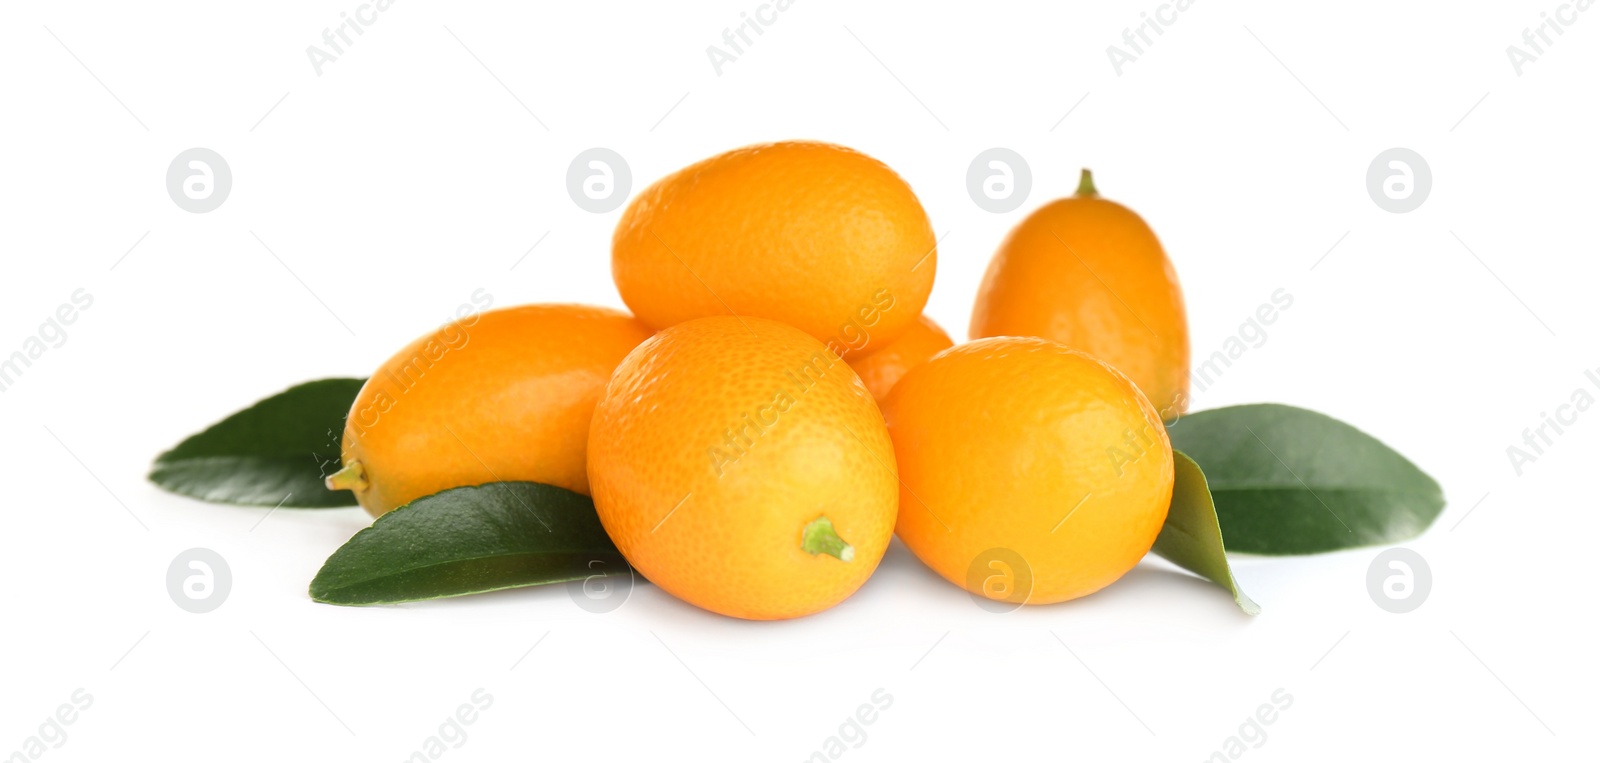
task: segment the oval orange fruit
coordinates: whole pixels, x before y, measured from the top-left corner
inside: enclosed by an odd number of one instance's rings
[[[837,354],[866,353],[896,338],[917,320],[930,293],[936,267],[935,236],[920,202],[905,181],[885,164],[849,148],[820,142],[794,141],[750,146],[706,159],[655,182],[630,203],[614,232],[612,252],[612,273],[623,300],[640,319],[659,330],[693,318],[720,315],[757,316],[787,323],[834,347]]]
[[[589,475],[597,512],[608,534],[631,565],[652,582],[684,601],[724,615],[759,620],[791,618],[825,610],[846,598],[867,580],[884,553],[893,531],[898,491],[892,447],[877,405],[851,369],[819,341],[790,326],[761,318],[710,317],[677,324],[648,340],[623,359],[595,410],[589,441]]]
[[[1155,409],[1131,381],[1105,363],[1056,342],[1035,338],[1001,337],[973,341],[944,352],[906,373],[883,405],[903,486],[896,534],[925,563],[944,578],[978,595],[1019,604],[1044,604],[1081,597],[1112,583],[1135,565],[1152,546],[1166,518],[1175,476],[1169,438]]]
[[[912,327],[886,346],[862,358],[849,360],[850,365],[876,399],[881,403],[901,377],[911,368],[926,361],[938,352],[953,346],[952,340],[941,328],[926,316],[922,316]]]
[[[652,331],[623,312],[604,308],[565,304],[541,304],[494,310],[457,320],[409,344],[377,369],[362,388],[347,419],[342,448],[343,469],[328,479],[330,489],[353,489],[359,504],[375,516],[444,489],[500,481],[534,481],[588,493],[585,452],[592,410],[614,368],[630,350],[649,337]]]
[[[990,263],[975,302],[968,336],[974,339],[995,336],[1035,336],[1053,340],[1087,352],[1117,368],[1135,382],[1167,420],[1181,415],[1188,407],[1190,346],[1183,297],[1174,269],[1155,234],[1139,215],[1122,205],[1100,198],[1086,169],[1076,195],[1055,201],[1032,213],[1010,232]]]

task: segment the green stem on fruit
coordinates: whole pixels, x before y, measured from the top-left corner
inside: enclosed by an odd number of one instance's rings
[[[1081,197],[1094,197],[1099,195],[1093,181],[1092,172],[1085,167],[1081,172],[1079,185],[1076,191],[1075,195]]]
[[[352,461],[336,472],[325,479],[325,485],[330,490],[352,490],[358,492],[364,491],[368,485],[363,465],[360,461]]]
[[[847,563],[854,559],[854,549],[837,534],[831,521],[825,517],[819,517],[806,525],[802,532],[801,549],[813,555],[825,553]]]

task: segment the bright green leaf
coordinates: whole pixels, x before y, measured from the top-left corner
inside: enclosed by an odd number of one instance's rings
[[[1260,612],[1259,606],[1241,591],[1229,567],[1217,514],[1205,476],[1198,465],[1184,453],[1175,450],[1173,454],[1175,475],[1171,504],[1166,521],[1152,549],[1155,553],[1183,568],[1210,580],[1229,592],[1245,614],[1255,615]]]
[[[228,417],[156,458],[149,476],[155,484],[172,492],[214,502],[294,508],[324,508],[356,505],[352,492],[328,490],[323,483],[324,476],[339,468],[341,439],[345,421],[364,379],[334,378],[305,383],[263,400]]]
[[[1319,413],[1284,405],[1260,404],[1210,410],[1186,416],[1169,428],[1172,445],[1188,454],[1204,470],[1227,549],[1237,552],[1279,555],[1313,553],[1396,542],[1417,536],[1429,527],[1446,503],[1440,485],[1405,457],[1354,427]]]
[[[558,487],[530,482],[503,482],[447,490],[412,502],[378,518],[372,526],[359,532],[327,560],[310,585],[310,595],[315,601],[346,605],[397,603],[586,579],[597,574],[628,574],[625,561],[607,536],[588,497]]]

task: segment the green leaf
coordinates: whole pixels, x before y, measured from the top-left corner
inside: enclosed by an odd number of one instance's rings
[[[294,508],[324,508],[356,505],[353,492],[328,490],[323,483],[324,475],[340,468],[340,444],[345,421],[364,379],[332,378],[300,384],[233,414],[156,458],[148,479],[168,491],[212,502]]]
[[[1152,549],[1155,553],[1185,569],[1211,580],[1232,594],[1236,603],[1248,615],[1260,614],[1260,607],[1241,591],[1231,572],[1225,553],[1225,548],[1217,514],[1205,476],[1198,464],[1182,452],[1175,450],[1173,454],[1175,474],[1173,493],[1167,519]]]
[[[1285,405],[1261,404],[1216,409],[1186,416],[1169,428],[1172,445],[1190,455],[1205,471],[1227,548],[1237,552],[1278,555],[1315,553],[1368,545],[1387,544],[1414,537],[1427,529],[1445,506],[1440,485],[1399,453],[1353,427],[1322,414]]]
[[[447,490],[415,501],[382,516],[331,555],[310,585],[310,597],[319,602],[346,605],[398,603],[585,579],[602,570],[627,571],[626,563],[606,534],[589,497],[554,486],[527,482],[502,482]]]

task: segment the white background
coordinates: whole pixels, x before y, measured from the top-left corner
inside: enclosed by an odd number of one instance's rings
[[[1597,369],[1595,208],[1598,9],[1586,13],[1518,76],[1504,51],[1558,3],[1359,3],[1315,6],[1198,0],[1118,77],[1105,53],[1158,2],[991,4],[962,9],[799,0],[718,76],[704,52],[759,2],[488,7],[399,1],[318,76],[304,52],[358,2],[264,4],[11,3],[1,12],[0,355],[14,352],[79,287],[95,302],[0,399],[5,495],[0,755],[11,755],[80,686],[95,698],[45,760],[406,760],[479,687],[495,702],[441,758],[806,760],[880,687],[895,699],[840,760],[1002,759],[1205,760],[1279,687],[1295,700],[1241,760],[1574,759],[1595,745],[1592,550],[1598,412],[1586,413],[1518,477],[1505,452]],[[224,415],[303,379],[363,375],[484,287],[499,305],[568,300],[622,306],[609,279],[608,246],[618,212],[585,213],[566,195],[565,168],[579,150],[603,145],[627,157],[637,189],[682,165],[740,145],[789,137],[840,141],[886,161],[915,187],[943,241],[929,315],[961,337],[980,272],[1006,230],[1093,167],[1103,193],[1140,211],[1162,237],[1185,286],[1196,358],[1212,353],[1279,287],[1295,304],[1194,406],[1279,400],[1323,411],[1376,434],[1440,480],[1450,503],[1432,529],[1407,545],[1427,558],[1435,584],[1420,610],[1396,616],[1373,605],[1364,579],[1378,548],[1293,559],[1235,558],[1239,580],[1264,613],[1247,618],[1215,587],[1151,559],[1104,592],[1066,604],[991,615],[895,545],[872,581],[839,608],[795,622],[749,623],[707,614],[644,585],[615,613],[587,613],[559,586],[398,607],[355,609],[312,604],[304,588],[327,555],[369,520],[361,510],[293,511],[208,505],[162,493],[143,479],[152,456]],[[224,555],[235,577],[231,597],[212,614],[187,614],[167,598],[165,569],[179,551],[200,545]],[[994,145],[1019,151],[1033,168],[1033,195],[1014,213],[984,213],[966,194],[967,163]],[[219,151],[233,169],[232,195],[210,214],[181,211],[163,185],[172,157],[196,145]],[[1364,188],[1368,163],[1395,145],[1417,150],[1433,169],[1432,195],[1411,214],[1382,212]]]

